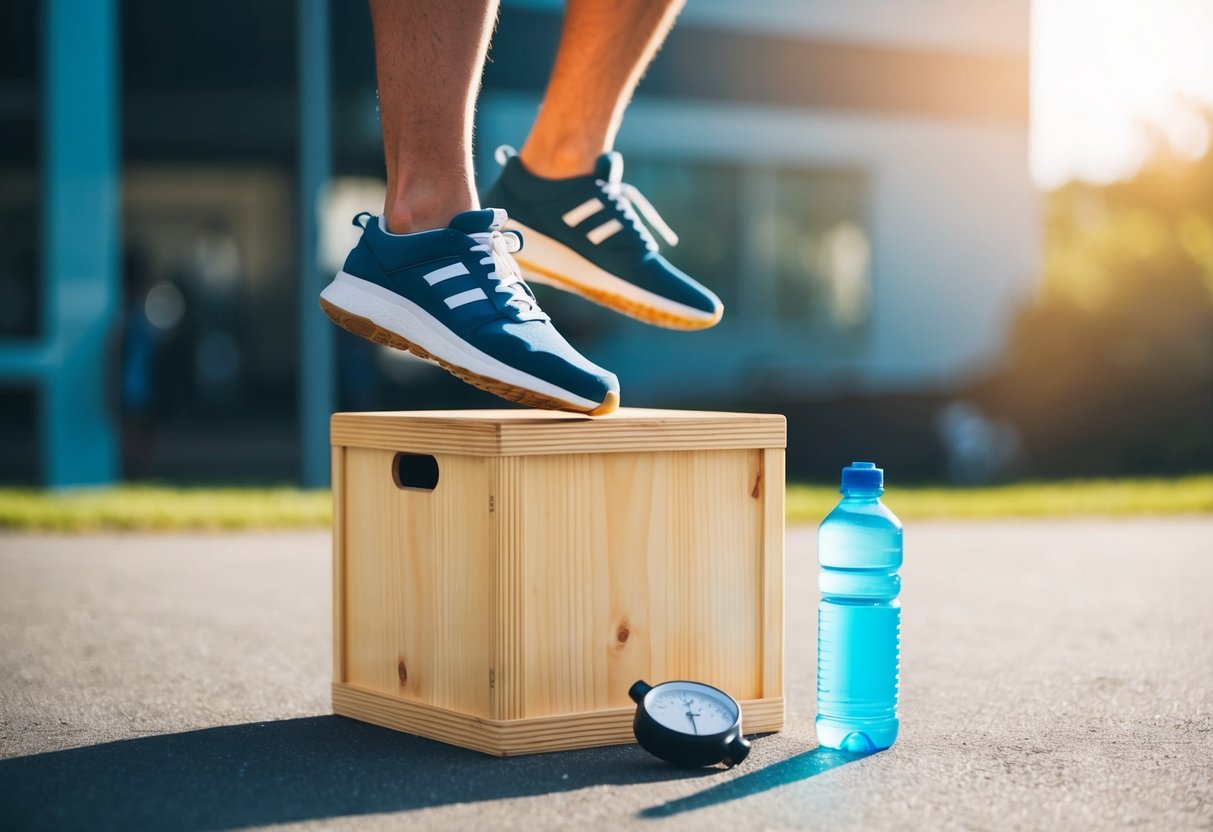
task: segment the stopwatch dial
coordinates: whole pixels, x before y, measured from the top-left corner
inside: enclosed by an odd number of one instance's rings
[[[648,710],[653,719],[665,727],[678,732],[695,735],[712,735],[721,733],[733,726],[737,717],[731,706],[707,692],[686,688],[673,688],[659,691],[648,701]]]

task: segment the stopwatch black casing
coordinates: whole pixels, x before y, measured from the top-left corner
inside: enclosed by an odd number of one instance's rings
[[[651,686],[643,681],[637,681],[629,690],[629,697],[638,704],[633,723],[634,732],[637,742],[654,756],[676,765],[688,767],[703,767],[723,763],[730,768],[743,761],[749,752],[751,745],[742,734],[741,711],[735,700],[723,691],[703,683],[674,680]],[[662,689],[680,685],[692,685],[713,691],[730,705],[736,717],[730,727],[720,732],[700,735],[676,730],[663,725],[649,713],[645,703],[651,702],[651,695],[659,695]]]

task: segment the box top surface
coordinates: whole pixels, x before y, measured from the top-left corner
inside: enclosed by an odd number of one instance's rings
[[[494,456],[641,451],[764,448],[786,447],[786,420],[783,415],[637,408],[622,408],[606,417],[591,417],[573,413],[528,409],[368,412],[334,414],[331,421],[331,441],[334,446],[365,447],[422,452]]]

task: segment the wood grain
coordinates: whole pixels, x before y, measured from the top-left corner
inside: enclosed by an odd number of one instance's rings
[[[525,650],[519,627],[525,602],[523,590],[522,561],[527,542],[524,538],[520,508],[522,501],[516,495],[522,494],[520,458],[502,458],[491,461],[490,467],[493,473],[493,488],[489,497],[494,526],[494,612],[492,619],[494,646],[492,673],[491,716],[497,719],[514,719],[523,716],[523,669]]]
[[[635,743],[632,725],[635,707],[611,708],[593,712],[520,720],[497,720],[485,719],[412,701],[398,699],[352,685],[334,683],[332,690],[333,713],[385,727],[435,739],[496,756],[506,756]],[[748,735],[778,731],[783,728],[785,706],[782,698],[741,701],[743,730]]]
[[[492,547],[487,500],[489,477],[487,462],[481,458],[438,454],[440,481],[433,491],[397,488],[392,478],[394,452],[350,447],[346,450],[345,569],[346,676],[351,683],[371,690],[483,716],[489,716],[489,670],[491,665]]]
[[[750,496],[758,464],[758,451],[737,451],[523,457],[518,510],[526,543],[522,571],[526,597],[521,609],[525,717],[625,706],[627,688],[638,679],[690,678],[713,684],[740,698],[758,698],[761,693],[761,502]]]
[[[331,487],[333,504],[332,517],[332,557],[333,591],[332,613],[333,619],[333,677],[335,682],[344,682],[347,678],[345,663],[345,645],[347,634],[345,615],[346,598],[344,553],[346,549],[345,534],[345,447],[333,446],[331,454]]]
[[[424,453],[457,453],[481,456],[525,456],[578,453],[606,453],[651,450],[696,450],[783,447],[786,443],[786,420],[780,415],[621,408],[608,416],[594,418],[569,413],[537,410],[429,411],[334,414],[331,421],[332,444]]]
[[[608,431],[599,426],[609,420],[529,411],[428,414],[350,414],[344,433],[334,416],[334,707],[341,713],[500,755],[631,741],[629,686],[637,680],[695,679],[714,685],[757,707],[758,731],[782,728],[783,664],[783,417],[662,411],[631,411]],[[433,491],[398,487],[393,476],[397,451],[433,454],[440,471]],[[548,446],[540,453],[502,453],[503,448],[528,447],[546,433]],[[779,445],[750,447],[760,433]],[[659,448],[664,436],[676,447]]]
[[[764,696],[782,696],[785,650],[784,586],[785,566],[785,450],[781,449],[764,449],[762,456],[761,498],[764,504],[762,523],[762,667]]]

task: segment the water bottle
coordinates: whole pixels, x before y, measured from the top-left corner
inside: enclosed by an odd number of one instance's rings
[[[868,752],[892,746],[899,729],[898,705],[900,658],[900,568],[903,558],[901,521],[879,500],[883,492],[883,471],[870,462],[855,462],[842,470],[841,489],[843,499],[819,526],[820,599],[818,623],[818,656],[816,732],[820,746],[852,752]]]

